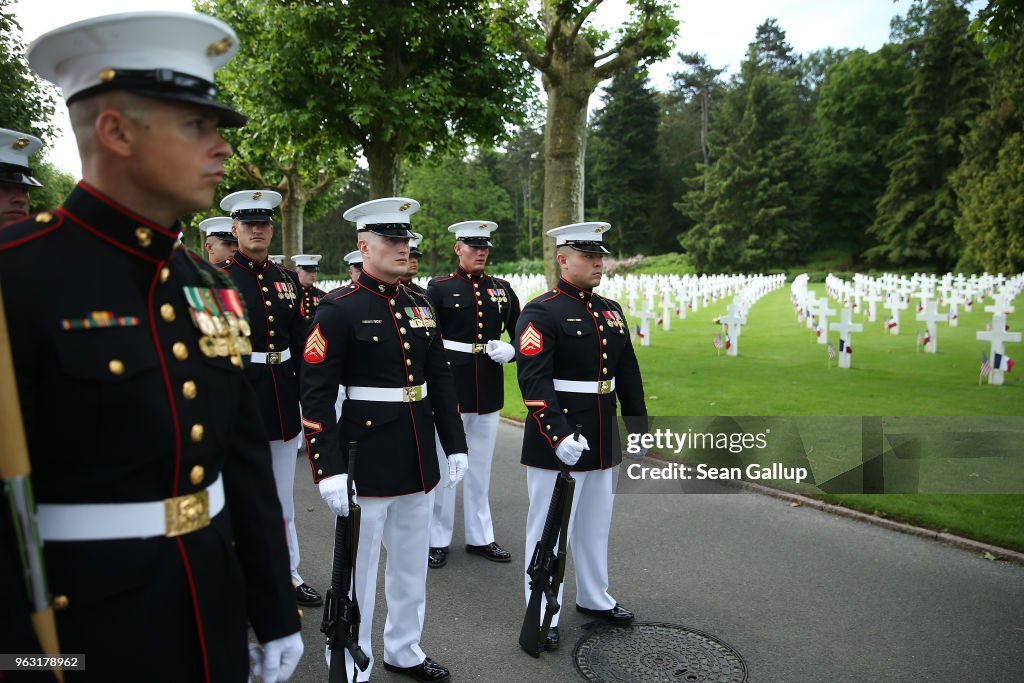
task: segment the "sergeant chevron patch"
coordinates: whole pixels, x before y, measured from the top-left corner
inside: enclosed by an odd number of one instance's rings
[[[528,356],[538,355],[543,349],[543,339],[541,333],[530,322],[527,327],[520,336],[519,340],[520,352]]]
[[[304,358],[306,362],[313,364],[318,364],[324,361],[326,356],[327,342],[320,330],[319,324],[317,324],[313,331],[308,336],[304,352]]]

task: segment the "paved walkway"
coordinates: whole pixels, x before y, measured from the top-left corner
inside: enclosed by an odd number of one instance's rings
[[[610,568],[612,594],[643,621],[669,622],[703,630],[730,644],[745,659],[751,683],[813,683],[849,681],[1007,682],[1024,680],[1024,566],[988,561],[973,553],[752,493],[681,494],[619,494],[612,528]],[[462,551],[461,495],[452,550],[447,567],[429,572],[426,620],[422,644],[428,656],[451,668],[454,681],[581,681],[571,655],[588,619],[572,610],[575,587],[571,561],[567,572],[561,650],[534,660],[519,649],[517,638],[524,608],[521,591],[527,499],[524,468],[518,463],[522,429],[502,422],[495,456],[491,496],[498,542],[515,555],[511,565],[494,564]],[[326,590],[331,567],[333,520],[311,483],[304,460],[299,461],[295,495],[304,579],[319,590]],[[320,608],[304,611],[305,654],[293,682],[326,682]],[[382,556],[373,648],[380,662],[385,611]],[[384,682],[409,680],[386,672],[378,664],[372,680]]]

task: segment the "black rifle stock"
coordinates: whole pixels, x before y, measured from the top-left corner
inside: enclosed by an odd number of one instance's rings
[[[347,517],[337,517],[331,586],[326,594],[321,630],[328,638],[328,646],[332,653],[329,674],[329,683],[343,683],[346,679],[344,652],[348,651],[359,671],[364,671],[369,665],[369,659],[359,646],[360,611],[356,597],[354,577],[359,540],[361,511],[354,498],[354,484],[356,453],[356,442],[350,442],[349,447],[348,495],[349,513]],[[353,670],[353,681],[357,674]]]
[[[560,462],[560,471],[556,479],[541,538],[538,542],[527,570],[531,580],[531,595],[520,631],[519,644],[531,656],[538,657],[545,644],[552,618],[559,610],[558,594],[565,572],[567,535],[575,484],[575,479],[571,476],[569,466]],[[578,441],[581,426],[577,424],[574,436]],[[541,603],[544,599],[544,617],[541,623]]]

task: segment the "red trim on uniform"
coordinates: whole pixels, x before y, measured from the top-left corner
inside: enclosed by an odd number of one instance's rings
[[[142,223],[151,228],[156,230],[165,236],[177,240],[178,234],[147,219],[134,213],[92,187],[83,180],[77,182],[77,186],[90,194],[98,200],[115,210],[133,219],[134,221]]]
[[[191,569],[183,543],[181,535],[176,538],[178,548],[181,555],[187,578],[195,614],[197,630],[197,634],[199,641],[204,674],[204,679],[206,683],[210,683],[211,679],[209,667],[207,650],[197,595]]]
[[[405,338],[399,331],[399,324],[395,318],[390,301],[390,297],[385,297],[389,299],[388,306],[392,321],[395,326],[396,334],[398,335],[399,347],[402,358],[401,364],[405,372],[405,386],[412,386],[408,379],[408,371],[412,369],[406,362],[406,358],[403,339]],[[413,403],[409,402],[408,407],[416,444],[417,455],[421,479],[421,486],[423,491],[427,492],[423,470],[423,464],[414,411],[413,410]],[[372,275],[366,274],[370,277],[375,280]],[[366,291],[372,291],[368,287]],[[425,375],[422,381],[426,381]]]
[[[73,214],[62,209],[59,210],[81,228],[102,240],[123,251],[143,260],[155,263],[160,263],[166,259],[157,258],[135,250],[125,244],[114,239],[103,232],[85,223]]]
[[[594,325],[597,338],[597,347],[598,369],[597,374],[599,382],[603,376],[602,370],[603,364],[601,334],[597,318],[593,313],[593,309],[586,306],[588,314]],[[603,414],[601,402],[601,394],[597,394],[595,397],[597,408],[599,427],[598,434],[598,455],[600,468],[604,470],[603,457]],[[590,304],[593,304],[594,295],[592,293]]]
[[[550,447],[555,448],[555,444],[548,435],[540,421],[539,415],[539,411],[547,409],[548,405],[545,400],[534,400],[524,399],[524,404],[528,407],[535,408],[537,409],[531,411],[532,417],[537,421],[539,432],[548,442]]]
[[[60,218],[55,224],[49,226],[45,229],[25,236],[15,241],[0,245],[0,251],[5,251],[19,246],[49,233],[59,227],[63,222],[63,215],[58,208],[56,211]],[[15,223],[11,222],[1,227],[13,226]]]
[[[480,354],[472,354],[474,369],[474,380],[475,410],[470,412],[480,413],[479,371]],[[481,297],[477,295],[480,285],[477,282],[477,291],[474,291],[474,300],[475,304],[474,313],[474,322],[479,323],[480,317],[480,307]],[[483,329],[478,326],[478,329]]]

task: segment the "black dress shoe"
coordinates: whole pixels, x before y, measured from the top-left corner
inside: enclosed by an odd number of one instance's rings
[[[448,548],[430,547],[428,554],[428,568],[439,568],[444,566],[447,561]]]
[[[495,542],[491,542],[490,544],[477,546],[475,545],[466,545],[467,552],[479,555],[491,561],[501,563],[507,563],[511,561],[511,554],[503,549]]]
[[[550,627],[550,628],[547,634],[544,649],[548,651],[553,651],[558,649],[560,644],[560,636],[558,626]]]
[[[323,601],[321,594],[306,583],[303,583],[295,588],[296,601],[299,605],[308,606],[317,606],[322,605]]]
[[[412,678],[417,681],[423,683],[444,683],[451,680],[450,672],[447,668],[433,661],[428,657],[421,664],[411,667],[400,667],[392,665],[385,661],[383,663],[386,670]]]
[[[606,610],[595,610],[586,608],[576,605],[576,611],[585,614],[600,618],[609,623],[615,625],[628,625],[634,621],[634,614],[617,603],[613,608]]]

